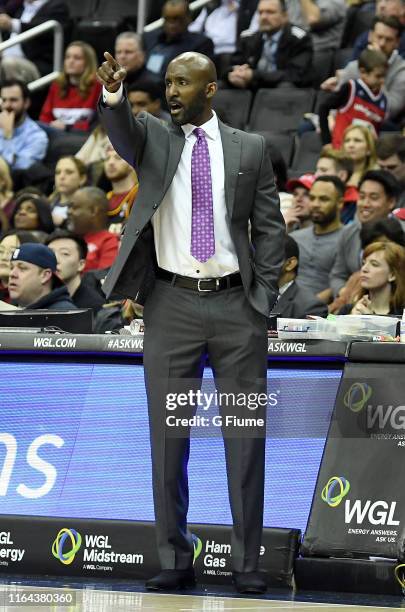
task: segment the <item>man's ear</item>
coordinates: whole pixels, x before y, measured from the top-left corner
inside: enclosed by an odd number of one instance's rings
[[[51,269],[47,268],[49,269],[43,269],[40,274],[41,284],[44,285],[51,281],[53,273]]]
[[[86,260],[84,259],[80,259],[79,262],[78,269],[79,273],[83,272],[84,269],[86,264]]]
[[[206,91],[206,95],[208,99],[210,99],[214,96],[217,91],[217,84],[215,81],[207,84]]]
[[[24,109],[27,110],[31,106],[31,102],[30,98],[27,98],[24,102]]]

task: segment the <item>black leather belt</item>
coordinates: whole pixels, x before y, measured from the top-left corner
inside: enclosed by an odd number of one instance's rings
[[[157,278],[168,282],[177,287],[189,289],[200,292],[212,292],[219,291],[242,285],[242,281],[240,273],[235,273],[219,278],[215,278],[201,279],[178,275],[159,268],[156,274]]]

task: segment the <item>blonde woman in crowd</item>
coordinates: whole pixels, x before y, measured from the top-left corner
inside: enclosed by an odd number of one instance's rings
[[[347,184],[357,187],[362,177],[367,171],[378,168],[376,161],[375,138],[370,129],[362,125],[351,124],[344,132],[342,150],[346,154],[354,161],[354,171]]]
[[[95,75],[97,60],[94,49],[86,43],[81,41],[73,41],[67,48],[65,52],[63,71],[55,82],[51,85],[39,118],[40,122],[47,124],[55,130],[81,131],[89,132],[96,115],[96,107],[101,90],[101,86],[96,79]]]

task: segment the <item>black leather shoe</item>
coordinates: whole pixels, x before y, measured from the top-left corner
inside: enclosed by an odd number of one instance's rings
[[[244,593],[261,594],[265,593],[267,589],[267,585],[265,580],[259,572],[233,572],[232,576],[234,585],[236,590],[240,593]]]
[[[180,590],[192,588],[196,585],[195,574],[193,569],[188,569],[186,570],[164,570],[156,576],[146,581],[145,585],[148,590],[164,591],[167,590]]]

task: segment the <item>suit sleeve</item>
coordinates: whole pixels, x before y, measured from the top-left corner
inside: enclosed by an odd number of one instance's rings
[[[120,156],[138,171],[139,165],[142,159],[146,138],[146,119],[141,120],[134,118],[126,96],[124,95],[120,103],[113,107],[109,107],[99,100],[98,109],[101,122],[114,148]]]
[[[263,293],[267,296],[268,303],[267,315],[271,311],[278,293],[278,280],[284,257],[285,227],[284,221],[280,211],[279,200],[274,181],[274,177],[269,157],[266,153],[264,138],[260,137],[261,147],[261,161],[258,179],[256,184],[255,199],[250,219],[251,225],[251,238],[254,251],[255,280],[251,292],[251,297],[254,302],[256,297]]]

